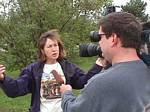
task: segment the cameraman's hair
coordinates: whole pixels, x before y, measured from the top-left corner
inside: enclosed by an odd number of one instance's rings
[[[101,26],[103,32],[107,34],[107,38],[113,34],[111,33],[116,33],[116,34],[120,39],[122,43],[122,47],[131,48],[139,49],[141,42],[141,38],[142,26],[138,20],[137,20],[135,16],[129,13],[125,12],[115,12],[111,13],[107,15],[103,18],[101,20],[100,19],[99,26]]]
[[[46,61],[46,57],[44,53],[41,51],[43,50],[46,43],[47,39],[56,40],[58,42],[59,50],[59,56],[57,60],[63,59],[65,56],[65,52],[62,41],[60,40],[60,36],[58,32],[58,30],[54,29],[52,30],[51,30],[42,34],[40,37],[39,41],[38,42],[38,54],[39,60],[45,62]]]

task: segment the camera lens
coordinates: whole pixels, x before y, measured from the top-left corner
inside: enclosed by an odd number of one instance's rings
[[[80,57],[89,57],[99,55],[101,57],[102,57],[102,53],[100,47],[97,45],[91,43],[89,44],[83,44],[79,45],[79,50],[80,52],[79,53]]]

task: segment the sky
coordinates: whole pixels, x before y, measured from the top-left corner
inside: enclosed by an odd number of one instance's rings
[[[126,3],[130,1],[131,0],[113,0],[113,5],[117,6],[126,5]],[[150,0],[143,0],[141,1],[147,2],[146,11],[146,13],[150,15]]]

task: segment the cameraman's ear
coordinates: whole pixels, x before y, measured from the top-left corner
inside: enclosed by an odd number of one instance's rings
[[[112,33],[111,37],[112,35],[112,46],[117,46],[120,42],[120,38],[117,37],[116,33]]]

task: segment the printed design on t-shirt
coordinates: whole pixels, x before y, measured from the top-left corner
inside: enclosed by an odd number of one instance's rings
[[[43,73],[42,75],[41,84],[42,93],[42,97],[46,99],[51,99],[60,98],[61,97],[60,88],[61,84],[60,83],[59,84],[57,80],[56,82],[56,80],[52,73],[48,74],[47,73]]]

